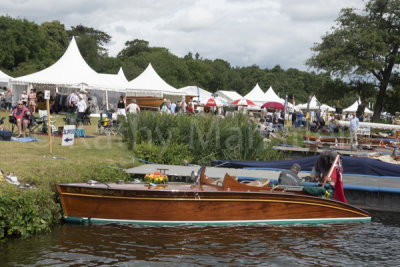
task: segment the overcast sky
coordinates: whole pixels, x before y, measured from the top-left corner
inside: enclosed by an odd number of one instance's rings
[[[108,47],[110,56],[115,56],[124,46],[125,41],[137,39],[149,40],[150,46],[159,46],[167,48],[175,55],[182,57],[190,51],[194,54],[198,52],[202,58],[213,59],[219,58],[228,61],[233,66],[247,66],[255,64],[263,68],[271,68],[278,64],[285,69],[293,67],[303,70],[308,70],[304,63],[311,54],[310,49],[315,42],[320,42],[323,34],[330,30],[341,9],[347,7],[362,8],[364,4],[363,0],[121,0],[115,1],[106,0],[0,0],[0,13],[16,18],[24,18],[39,24],[45,21],[59,20],[67,29],[80,24],[103,31],[113,37]]]

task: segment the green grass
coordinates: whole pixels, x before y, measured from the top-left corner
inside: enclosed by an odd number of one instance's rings
[[[94,169],[103,166],[113,166],[125,168],[134,165],[131,156],[132,154],[123,141],[120,136],[112,136],[98,135],[97,130],[97,123],[98,119],[92,117],[92,125],[84,126],[79,127],[85,129],[85,135],[94,136],[93,138],[75,138],[74,146],[61,146],[61,137],[51,137],[52,145],[52,154],[49,153],[49,140],[47,135],[34,134],[33,136],[41,140],[38,142],[31,142],[25,143],[12,141],[8,142],[6,141],[0,142],[0,168],[6,172],[11,172],[15,175],[23,182],[29,182],[34,181],[39,184],[46,180],[50,180],[54,182],[72,178],[73,177],[77,180],[87,178],[87,173]],[[63,125],[63,115],[59,115],[55,124],[57,127]],[[7,118],[3,128],[12,129]],[[63,157],[67,160],[59,159],[53,159],[53,155],[58,158]],[[0,117],[4,117],[8,114],[1,112]]]
[[[0,181],[0,241],[11,236],[27,236],[51,230],[51,226],[60,222],[61,214],[61,208],[55,186],[56,182],[84,182],[91,179],[101,181],[112,181],[129,179],[128,175],[119,169],[131,167],[135,165],[131,157],[132,153],[119,136],[97,135],[97,119],[92,117],[92,125],[79,127],[86,129],[84,134],[95,137],[91,138],[76,138],[73,146],[61,146],[61,137],[51,137],[53,154],[49,154],[49,140],[47,135],[32,135],[42,141],[25,143],[13,141],[0,141],[0,169],[7,173],[13,173],[21,184],[35,185],[36,189],[21,189],[4,181]],[[3,128],[11,129],[7,113],[1,112],[0,117],[7,117]],[[64,125],[63,116],[58,116],[56,126]]]

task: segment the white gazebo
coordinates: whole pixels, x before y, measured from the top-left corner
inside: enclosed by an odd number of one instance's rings
[[[105,81],[113,87],[115,88],[119,88],[119,91],[126,91],[126,89],[129,85],[128,81],[122,69],[122,67],[121,66],[117,74],[107,74],[99,73],[99,76]]]
[[[188,96],[192,96],[194,101],[199,103],[203,101],[207,101],[208,99],[212,97],[212,93],[208,91],[197,86],[188,86],[184,87],[177,90],[187,95]]]
[[[236,100],[239,99],[243,98],[240,94],[235,91],[218,90],[216,93],[218,96],[219,97],[226,100],[227,103],[231,103]]]
[[[320,109],[321,105],[321,104],[314,95],[311,99],[309,105],[307,103],[303,104],[296,105],[295,108],[298,110],[306,110],[308,105],[308,108],[311,110],[315,110]]]
[[[255,87],[247,94],[243,97],[246,99],[250,100],[256,104],[255,108],[260,109],[260,108],[264,103],[268,102],[268,98],[267,97],[262,90],[258,84],[258,82]]]
[[[265,102],[276,102],[280,103],[284,105],[285,103],[285,99],[279,97],[275,92],[271,86],[270,86],[268,90],[265,93],[266,96],[268,100]],[[293,104],[288,101],[288,108],[291,110],[293,110]]]
[[[79,88],[83,84],[89,87],[106,88],[113,87],[112,85],[107,83],[100,75],[89,66],[80,54],[78,47],[74,38],[73,37],[67,49],[61,58],[51,66],[35,73],[12,79],[11,82],[14,85],[21,85],[36,84],[51,85],[63,87],[74,87]]]
[[[65,52],[59,60],[47,68],[32,74],[10,79],[10,81],[14,96],[14,102],[21,98],[22,91],[35,87],[38,91],[49,90],[53,96],[57,93],[69,94],[74,89],[84,89],[90,92],[93,97],[95,97],[101,109],[105,109],[109,101],[109,91],[114,93],[117,96],[124,88],[105,79],[90,67],[83,58],[79,51],[79,50],[74,37],[71,41]]]
[[[0,69],[0,86],[3,87],[8,87],[9,85],[9,81],[13,78],[2,71]]]
[[[266,98],[267,96],[267,101],[265,102],[277,102],[283,104],[284,104],[285,100],[279,97],[275,92],[271,86],[270,86],[268,90],[265,93]]]
[[[136,97],[144,97],[163,98],[167,98],[174,101],[181,100],[186,94],[170,85],[161,78],[156,72],[150,62],[148,67],[137,77],[129,82],[126,93],[127,93],[127,96]]]
[[[358,108],[358,107],[361,103],[360,99],[359,99],[355,101],[352,105],[347,108],[343,110],[343,112],[350,113],[356,112]],[[372,111],[366,107],[365,108],[364,112],[369,114],[373,114],[373,111]]]

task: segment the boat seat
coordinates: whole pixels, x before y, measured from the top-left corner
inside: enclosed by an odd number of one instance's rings
[[[271,182],[270,181],[269,179],[258,179],[260,180],[256,180],[248,183],[245,185],[251,186],[262,187],[267,185]]]

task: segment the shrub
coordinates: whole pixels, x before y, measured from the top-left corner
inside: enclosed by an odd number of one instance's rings
[[[175,115],[153,112],[142,112],[142,113],[128,116],[128,119],[124,126],[123,136],[125,141],[134,149],[134,154],[139,158],[160,163],[177,164],[181,164],[181,159],[191,158],[195,164],[209,164],[211,159],[252,160],[256,160],[277,159],[281,158],[281,153],[272,150],[272,145],[263,142],[263,138],[258,132],[255,124],[249,121],[248,117],[242,114],[238,114],[224,118],[212,115],[205,114],[197,115]],[[176,147],[178,153],[168,153],[175,150]],[[164,154],[163,151],[170,151]]]
[[[181,144],[166,144],[161,146],[155,145],[149,142],[145,142],[134,146],[133,155],[137,158],[139,158],[150,162],[164,164],[173,164],[180,165],[185,161],[192,162],[192,157],[187,145]]]

